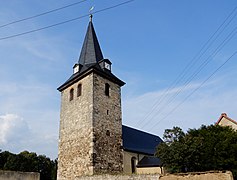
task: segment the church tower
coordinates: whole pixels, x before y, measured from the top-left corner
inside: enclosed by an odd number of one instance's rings
[[[61,106],[60,121],[59,144],[58,167],[58,180],[73,180],[77,177],[85,175],[90,175],[108,173],[117,173],[122,172],[123,168],[122,137],[121,97],[121,88],[125,83],[119,79],[112,73],[110,60],[104,59],[92,22],[92,14],[90,20],[88,27],[81,52],[78,63],[73,66],[73,75],[57,89],[61,92]]]

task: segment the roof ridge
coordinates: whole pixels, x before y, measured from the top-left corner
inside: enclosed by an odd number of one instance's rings
[[[158,135],[147,132],[139,129],[134,128],[129,126],[123,125],[124,126],[131,129],[141,132],[147,134],[161,138],[158,136]]]

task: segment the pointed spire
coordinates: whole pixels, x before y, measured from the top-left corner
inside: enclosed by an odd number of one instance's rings
[[[92,64],[96,63],[101,60],[103,59],[103,55],[97,38],[93,25],[92,20],[92,13],[90,16],[90,20],[87,31],[84,41],[83,45],[79,59],[79,64],[84,65]]]
[[[81,52],[78,62],[73,67],[73,75],[64,83],[57,89],[61,92],[82,78],[86,75],[87,72],[92,73],[90,72],[95,72],[105,78],[106,78],[111,81],[118,84],[118,85],[123,86],[125,83],[112,74],[111,69],[111,63],[108,59],[104,59],[103,56],[93,25],[92,20],[92,15],[91,13],[89,23],[84,41]],[[93,71],[88,71],[88,70],[92,70]]]

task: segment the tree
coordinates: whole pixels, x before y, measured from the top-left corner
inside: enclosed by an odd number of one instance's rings
[[[173,129],[166,129],[163,136],[164,142],[166,142],[166,144],[170,144],[172,143],[180,140],[184,137],[185,133],[183,132],[181,128],[177,127],[173,127]]]
[[[52,161],[44,155],[41,155],[37,156],[37,154],[32,152],[24,151],[18,154],[14,154],[7,151],[1,152],[0,150],[0,169],[5,170],[19,171],[26,172],[39,172],[40,174],[40,179],[43,180],[54,180],[56,179],[57,169],[57,160]]]
[[[166,129],[164,133],[163,138],[164,142],[159,145],[157,149],[156,155],[160,158],[166,167],[171,173],[174,172],[185,172],[185,158],[186,154],[185,153],[187,148],[182,142],[184,139],[185,134],[180,127],[173,127],[173,129]]]
[[[38,158],[38,169],[40,173],[41,177],[42,180],[49,180],[53,179],[53,176],[55,179],[55,175],[54,177],[53,172],[56,172],[54,171],[55,166],[54,161],[51,161],[50,159],[43,155],[39,155]]]
[[[164,143],[161,143],[157,148],[156,154],[161,160],[168,171],[172,173],[173,172],[201,171],[216,170],[231,170],[235,178],[237,179],[237,132],[229,127],[224,127],[216,125],[212,125],[208,126],[202,126],[198,129],[190,129],[186,134],[179,128],[175,127],[172,129],[166,130],[164,134]]]
[[[0,155],[0,169],[4,169],[4,167],[6,163],[9,156],[13,155],[13,154],[7,151],[2,152],[1,150]]]
[[[31,152],[31,153],[27,151],[22,151],[24,152],[21,152],[18,156],[21,162],[21,164],[19,168],[20,171],[31,172],[37,172],[38,170],[38,158],[36,153]]]

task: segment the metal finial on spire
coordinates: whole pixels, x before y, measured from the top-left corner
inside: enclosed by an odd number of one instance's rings
[[[89,15],[90,19],[90,22],[92,22],[93,15],[91,14]]]
[[[93,18],[92,12],[94,8],[94,6],[92,6],[89,11],[90,15],[89,18],[90,16],[90,22],[92,22],[92,18]]]

